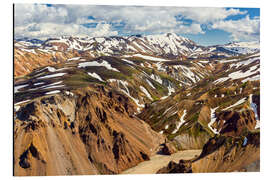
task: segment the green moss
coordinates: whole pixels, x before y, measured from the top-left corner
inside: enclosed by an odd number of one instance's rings
[[[120,72],[113,71],[107,70],[100,72],[101,76],[105,79],[116,79],[125,80],[129,79],[129,76],[125,75]]]
[[[190,121],[197,121],[199,116],[199,112],[196,112],[195,115],[194,113],[190,119]]]
[[[153,101],[154,102],[159,100],[160,98],[154,95],[152,95]]]
[[[165,87],[161,85],[157,82],[155,81],[151,81],[153,85],[156,89],[157,93],[161,95],[161,96],[169,94],[168,93],[168,89]]]
[[[146,67],[138,66],[136,68],[141,71],[143,71],[147,73],[149,75],[151,75],[153,71],[152,70],[152,69]]]
[[[99,81],[95,78],[92,77],[85,73],[81,72],[77,72],[76,74],[73,74],[69,77],[64,80],[64,83],[68,86],[83,87],[87,86],[91,83],[93,83],[106,84],[106,83]]]
[[[160,76],[162,80],[167,80],[176,85],[178,89],[179,87],[180,89],[179,82],[170,76],[164,73],[159,73],[158,75]]]
[[[248,81],[247,81],[243,83],[242,82],[241,86],[244,90],[247,85],[248,85]]]
[[[200,134],[201,133],[205,131],[203,127],[200,123],[195,123],[190,129],[190,133],[192,134],[189,134],[195,137],[198,137]]]
[[[254,95],[260,95],[260,90],[256,91],[255,90]]]

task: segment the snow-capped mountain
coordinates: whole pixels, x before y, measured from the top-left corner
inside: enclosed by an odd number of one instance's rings
[[[190,40],[172,33],[169,33],[161,35],[137,36],[117,37],[83,37],[63,36],[59,38],[50,38],[43,43],[39,45],[38,49],[42,49],[60,51],[75,50],[82,51],[86,51],[94,57],[102,55],[120,55],[134,53],[139,53],[152,55],[166,57],[175,58],[183,56],[188,56],[192,52],[199,47],[197,44]],[[21,39],[17,41],[22,43],[22,41],[31,46],[33,45],[31,41]],[[15,47],[20,44],[16,42]]]
[[[137,36],[139,35],[128,36],[98,37],[82,37],[64,36],[57,38],[50,38],[45,41],[43,41],[36,39],[23,38],[15,40],[15,48],[25,48],[21,50],[29,50],[34,52],[38,50],[45,52],[76,51],[85,53],[92,57],[97,57],[105,55],[121,56],[127,54],[145,54],[153,56],[156,56],[173,59],[200,58],[208,58],[227,57],[233,55],[254,53],[259,51],[259,42],[250,42],[232,43],[224,45],[208,46],[208,47],[197,44],[189,39],[177,35],[173,33],[166,33],[168,34],[157,35]]]
[[[260,50],[260,45],[259,41],[253,41],[249,42],[235,42],[226,44],[222,46],[223,45],[217,46],[220,48],[224,48],[224,49],[232,52],[238,54],[249,54],[257,52]]]

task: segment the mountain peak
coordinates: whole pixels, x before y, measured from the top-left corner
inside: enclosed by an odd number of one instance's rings
[[[172,32],[167,33],[163,34],[166,35],[168,38],[169,36],[176,37],[180,37],[178,35]]]

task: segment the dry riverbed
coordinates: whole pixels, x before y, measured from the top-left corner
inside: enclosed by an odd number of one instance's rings
[[[180,151],[171,155],[162,155],[158,154],[151,157],[149,161],[145,161],[141,163],[140,163],[136,166],[126,170],[121,173],[122,174],[154,174],[161,168],[165,166],[167,166],[170,161],[173,161],[178,163],[180,159],[188,160],[193,158],[197,155],[198,156],[201,152],[201,150],[187,150],[183,151]]]

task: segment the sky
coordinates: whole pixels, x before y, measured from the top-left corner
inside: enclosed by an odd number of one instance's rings
[[[78,5],[54,4],[15,4],[14,13],[15,38],[20,38],[24,37],[42,39],[46,39],[52,37],[58,37],[63,35],[103,37],[106,36],[126,36],[139,34],[144,35],[150,35],[172,33],[189,38],[199,44],[204,45],[210,45],[223,44],[234,41],[259,41],[260,37],[260,8],[226,8],[174,7],[142,6],[110,6]]]

